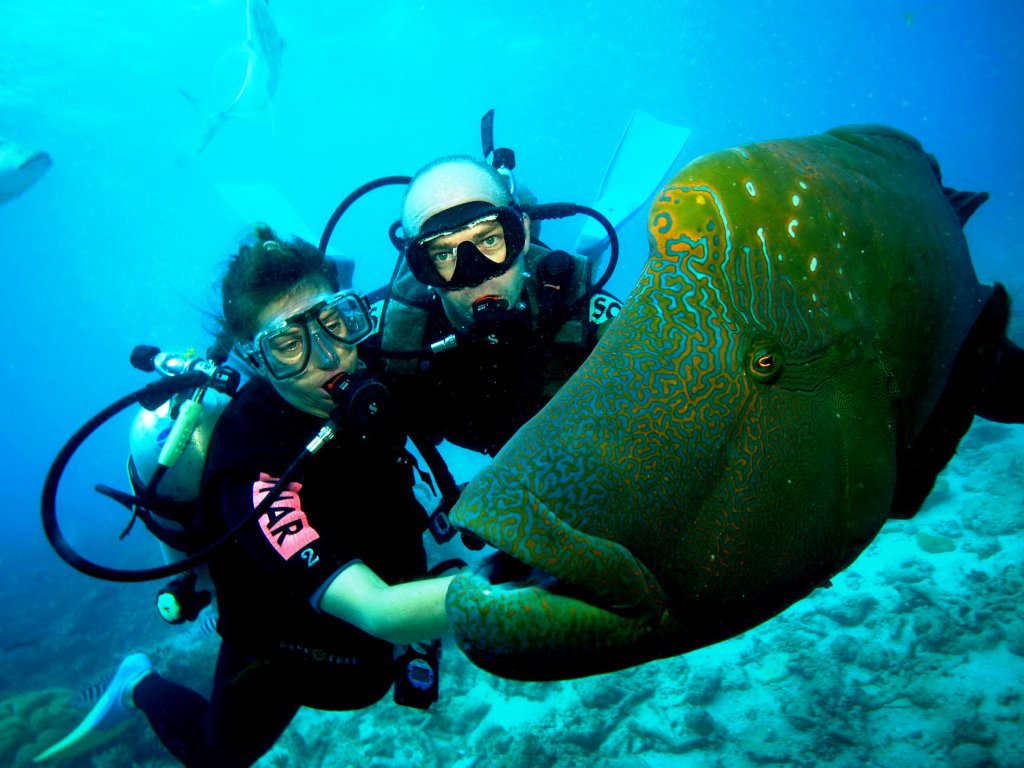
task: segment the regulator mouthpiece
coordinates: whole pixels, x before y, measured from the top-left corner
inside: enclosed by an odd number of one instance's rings
[[[331,420],[340,426],[354,429],[365,434],[382,425],[388,415],[391,398],[386,386],[372,377],[365,369],[359,369],[351,374],[341,374],[325,384],[323,388],[338,405],[331,413]]]

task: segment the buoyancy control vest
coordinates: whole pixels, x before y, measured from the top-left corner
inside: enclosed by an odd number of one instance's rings
[[[421,286],[416,294],[397,281],[369,298],[380,319],[377,333],[361,347],[370,359],[381,346],[386,351],[374,361],[392,392],[416,445],[435,445],[443,439],[477,452],[493,456],[515,432],[547,403],[584,361],[621,306],[617,299],[591,287],[592,261],[534,244],[524,256],[525,276],[519,307],[478,313],[471,329],[458,333],[447,318],[440,296]],[[440,351],[422,354],[433,347],[440,347]],[[450,346],[442,340],[455,340]]]
[[[530,313],[531,331],[546,349],[543,366],[544,390],[548,397],[552,396],[575,370],[621,307],[621,302],[610,294],[600,291],[592,292],[594,261],[562,251],[551,250],[534,243],[525,256],[524,301]],[[431,338],[430,330],[443,310],[439,296],[406,273],[395,285],[380,289],[368,296],[375,325],[375,346],[391,351],[413,351],[428,347],[440,339]],[[400,377],[414,375],[422,368],[421,358],[384,356],[381,363],[387,374]]]

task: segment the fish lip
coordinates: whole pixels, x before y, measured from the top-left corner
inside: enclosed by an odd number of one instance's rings
[[[652,615],[660,616],[664,606],[664,600],[655,603],[619,604],[606,601],[583,585],[553,574],[537,566],[524,561],[502,549],[496,548],[496,552],[491,553],[472,569],[476,576],[484,579],[495,592],[509,593],[527,589],[539,590],[549,595],[572,598],[595,608],[642,621],[649,621]]]
[[[516,591],[520,589],[540,589],[550,594],[569,597],[598,609],[614,612],[620,615],[641,618],[654,615],[663,610],[664,592],[640,555],[607,537],[605,533],[575,526],[553,510],[518,472],[506,466],[493,464],[481,471],[465,489],[448,515],[457,528],[472,533],[503,554],[505,558],[488,558],[488,567],[479,569],[478,578],[489,582],[496,592]],[[496,506],[507,511],[501,515],[491,514]],[[520,515],[526,515],[524,520],[515,522]]]
[[[535,548],[521,545],[514,537],[507,539],[505,527],[483,524],[480,518],[461,521],[457,503],[453,520],[459,528],[480,537],[504,557],[484,559],[488,566],[475,569],[478,576],[489,582],[496,592],[526,589],[539,589],[549,594],[572,598],[595,608],[642,621],[650,621],[662,615],[668,600],[665,590],[639,554],[612,540],[607,540],[614,551],[617,565],[605,561],[607,556],[594,554],[583,563],[583,569],[566,568],[563,563],[553,563],[553,572],[545,568],[546,561]],[[602,535],[580,531],[582,535],[603,540]],[[478,501],[475,493],[469,503]],[[603,564],[602,568],[594,567],[594,563]],[[530,498],[536,499],[528,490]]]
[[[551,573],[538,565],[509,552],[506,547],[487,538],[480,532],[474,531],[468,527],[460,526],[460,530],[470,533],[484,541],[494,550],[477,562],[471,569],[474,575],[484,579],[497,592],[511,592],[528,589],[538,589],[549,594],[573,597],[596,607],[607,608],[583,586]]]
[[[516,547],[503,540],[500,536],[495,537],[489,536],[484,526],[464,523],[455,523],[458,529],[483,541],[494,550],[475,564],[472,570],[476,576],[484,579],[497,591],[510,591],[533,588],[538,588],[549,593],[570,594],[582,600],[595,604],[592,596],[588,597],[584,588],[551,573],[528,559],[529,552],[521,550],[515,553]]]

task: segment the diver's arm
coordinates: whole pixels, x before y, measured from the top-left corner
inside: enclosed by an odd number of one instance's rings
[[[376,637],[395,644],[404,644],[428,640],[442,636],[449,631],[449,624],[444,609],[445,594],[453,577],[449,576],[415,581],[389,586],[372,570],[363,563],[355,563],[345,569],[334,578],[319,601],[321,610],[343,620]]]

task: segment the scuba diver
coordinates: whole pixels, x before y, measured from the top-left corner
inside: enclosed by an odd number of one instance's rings
[[[469,156],[449,156],[432,161],[412,178],[401,205],[402,255],[407,271],[389,286],[368,296],[379,319],[379,331],[368,341],[366,357],[377,359],[409,430],[435,444],[442,440],[493,456],[520,426],[540,410],[588,355],[622,304],[614,297],[594,287],[594,261],[531,241],[531,207],[521,207],[510,171]],[[425,359],[400,356],[447,338],[451,348]]]
[[[572,203],[538,204],[532,194],[516,182],[514,151],[493,146],[493,109],[480,121],[484,160],[466,155],[440,157],[410,177],[381,177],[358,188],[339,205],[326,226],[319,246],[325,253],[336,224],[354,201],[371,190],[390,184],[407,184],[399,219],[388,233],[400,253],[390,283],[368,295],[376,330],[363,346],[363,357],[392,393],[399,418],[432,473],[437,494],[420,496],[431,511],[428,529],[437,545],[445,545],[457,534],[446,517],[461,492],[437,447],[442,441],[493,457],[516,431],[552,398],[585,360],[620,309],[621,301],[603,290],[617,263],[619,246],[614,224],[600,210]],[[580,238],[587,246],[586,257],[548,248],[538,237],[541,220],[585,215],[603,235]],[[635,182],[617,194],[620,213],[629,215],[651,194],[648,187],[638,194]],[[484,543],[465,533],[461,542],[474,551]],[[610,248],[607,263],[599,277],[596,273],[605,244]],[[636,134],[632,143],[646,144],[646,137]]]
[[[232,259],[223,284],[222,333],[208,359],[147,350],[132,365],[170,377],[123,398],[94,417],[68,441],[52,467],[43,491],[43,528],[59,556],[83,573],[115,581],[141,581],[189,571],[159,591],[156,607],[170,624],[194,620],[209,602],[207,566],[218,595],[221,645],[211,701],[156,674],[145,654],[128,655],[95,707],[74,731],[35,759],[71,757],[112,738],[139,708],[167,748],[186,765],[249,765],[270,748],[301,705],[330,709],[361,708],[383,697],[393,678],[396,702],[424,709],[437,699],[439,642],[429,640],[447,632],[443,601],[449,578],[423,578],[466,563],[447,559],[425,573],[423,531],[441,545],[456,535],[445,515],[460,491],[435,446],[442,439],[491,455],[554,394],[584,360],[621,305],[602,289],[614,270],[618,248],[614,225],[598,210],[568,203],[538,205],[513,179],[514,153],[493,147],[491,110],[482,122],[485,162],[468,157],[442,158],[410,177],[388,177],[366,184],[341,203],[322,235],[319,250],[299,239],[284,244],[265,226]],[[73,551],[59,529],[55,507],[58,481],[71,455],[90,433],[122,408],[143,405],[132,427],[129,471],[135,496],[102,486],[96,489],[125,505],[162,544],[165,565],[138,571],[120,571],[90,562]],[[403,207],[395,278],[369,309],[350,292],[352,265],[325,257],[332,230],[352,202],[371,189],[394,183],[409,184]],[[537,239],[540,220],[580,215],[592,218],[585,258],[549,249]],[[651,192],[629,164],[624,185],[613,160],[606,178],[618,216],[631,214]],[[251,367],[252,380],[236,395],[239,373],[223,365],[231,348]],[[434,488],[404,448],[407,433],[433,473]],[[650,133],[626,130],[633,146],[657,147]],[[595,280],[597,257],[606,242],[611,248],[607,266]],[[483,544],[465,536],[462,543],[475,550]],[[375,376],[395,389],[396,402]]]
[[[200,491],[198,527],[211,541],[242,525],[237,537],[214,551],[207,561],[221,614],[216,628],[222,639],[210,699],[161,676],[143,653],[128,655],[73,740],[93,746],[117,733],[136,708],[142,712],[165,747],[186,766],[247,766],[269,750],[302,705],[331,711],[363,708],[380,700],[393,685],[396,702],[426,709],[437,698],[438,639],[449,631],[443,602],[451,577],[427,577],[422,535],[427,515],[413,495],[415,463],[405,449],[406,436],[387,412],[387,391],[368,375],[355,349],[373,327],[364,300],[351,290],[341,290],[335,264],[313,246],[298,239],[282,243],[268,227],[258,225],[254,242],[243,244],[230,261],[222,283],[221,337],[251,366],[253,375],[222,410],[209,444]],[[289,463],[314,436],[323,442],[294,473]],[[360,391],[369,409],[352,405]],[[276,498],[261,507],[273,487]]]

